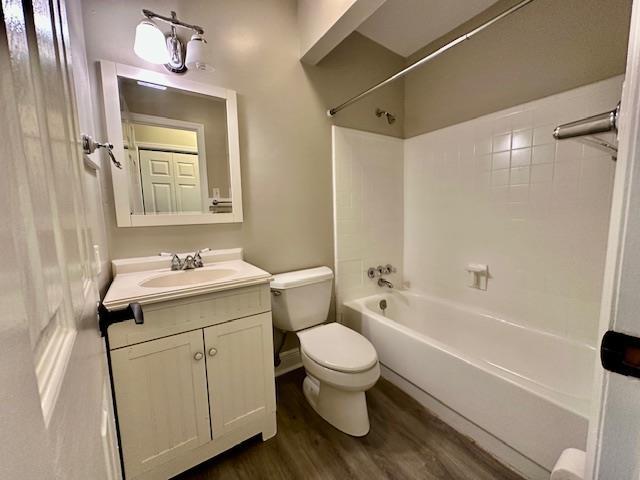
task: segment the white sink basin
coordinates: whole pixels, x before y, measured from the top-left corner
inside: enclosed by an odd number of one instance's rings
[[[140,283],[140,287],[161,288],[187,286],[196,284],[216,282],[236,274],[236,270],[219,268],[217,269],[196,269],[169,273],[151,278]]]
[[[112,263],[115,276],[103,301],[105,307],[111,311],[121,310],[134,302],[147,305],[198,295],[203,295],[225,290],[268,284],[272,278],[269,273],[243,261],[241,249],[213,250],[202,254],[205,267],[184,271],[171,271],[169,267],[170,263],[167,257],[155,256],[114,260]]]

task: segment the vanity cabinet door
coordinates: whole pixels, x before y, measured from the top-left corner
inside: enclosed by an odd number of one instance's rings
[[[126,475],[131,478],[211,440],[208,403],[205,354],[202,329],[118,349],[111,352],[111,359],[118,416]]]
[[[248,422],[275,410],[275,394],[271,312],[231,321],[204,329],[210,402],[210,412],[213,438],[216,438]]]

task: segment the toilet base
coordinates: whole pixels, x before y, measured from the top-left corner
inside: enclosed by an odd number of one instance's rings
[[[340,390],[320,381],[307,373],[303,383],[303,392],[308,402],[320,416],[336,428],[345,433],[357,437],[365,436],[369,431],[370,427],[367,409],[365,392]]]

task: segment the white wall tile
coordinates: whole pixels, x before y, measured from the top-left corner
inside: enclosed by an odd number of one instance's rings
[[[622,77],[618,77],[492,114],[404,141],[344,128],[334,127],[334,159],[336,222],[336,282],[338,303],[380,291],[366,275],[366,267],[389,263],[402,267],[390,280],[400,286],[405,279],[416,289],[484,310],[518,323],[593,344],[596,340],[598,312],[615,163],[602,152],[573,141],[556,142],[551,135],[556,124],[612,108],[620,97]],[[492,274],[487,292],[468,288],[469,279],[463,267],[470,262],[488,263]]]
[[[531,162],[531,148],[521,148],[515,149],[511,152],[511,167],[517,167],[528,166]]]
[[[351,299],[375,293],[381,289],[366,274],[367,267],[390,263],[399,270],[388,278],[391,282],[402,285],[403,213],[404,191],[403,162],[403,140],[335,126],[333,130],[334,170],[335,247],[336,267],[336,292],[339,315],[342,303]],[[422,160],[426,162],[444,162],[442,174],[450,177],[460,156],[458,151],[447,151],[443,142],[441,149],[424,152]],[[464,147],[467,155],[471,152],[471,161],[473,162],[474,142],[471,133]],[[415,171],[415,182],[421,182],[425,175],[419,166]]]
[[[508,169],[510,166],[511,151],[505,151],[498,153],[493,153],[492,158],[492,170]]]
[[[534,164],[553,163],[555,160],[555,144],[549,144],[547,145],[537,145],[533,147],[532,152],[532,163]]]
[[[534,127],[533,134],[533,145],[543,145],[554,144],[555,142],[553,137],[553,133],[555,126],[554,124],[549,124],[545,125]]]
[[[507,133],[505,134],[493,135],[492,148],[492,152],[502,152],[507,151],[511,149],[511,133]]]
[[[524,148],[531,147],[532,143],[533,130],[530,127],[525,129],[513,132],[512,139],[512,149],[520,149]]]
[[[510,185],[517,185],[528,184],[530,179],[530,166],[522,167],[512,168],[510,174]]]
[[[531,178],[530,176],[531,183],[552,182],[553,178],[553,164],[549,163],[541,164],[532,165],[531,170]]]
[[[495,187],[498,186],[505,186],[509,184],[509,169],[493,170],[491,176],[491,185]]]
[[[596,340],[599,302],[604,263],[611,193],[615,163],[603,153],[574,141],[556,142],[551,135],[557,124],[600,112],[613,107],[621,94],[622,77],[607,80],[406,140],[404,148],[404,278],[416,289],[479,308],[518,323],[593,344]],[[488,263],[491,273],[488,290],[484,292],[468,288],[469,279],[463,268],[469,262]],[[463,152],[461,145],[473,145],[473,160],[468,149]]]

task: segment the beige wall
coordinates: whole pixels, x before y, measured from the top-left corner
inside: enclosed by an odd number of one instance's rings
[[[300,53],[304,54],[334,25],[357,0],[297,0],[297,13],[299,32],[299,37]]]
[[[474,118],[478,116],[604,79],[624,72],[631,4],[631,0],[537,0],[515,14],[496,24],[407,77],[405,81],[405,134],[409,137]],[[431,51],[517,2],[513,0],[501,0],[489,9],[458,28],[415,53],[409,60],[414,60]]]
[[[298,59],[299,49],[295,1],[274,0],[255,2],[202,1],[156,1],[152,8],[162,13],[174,8],[180,17],[203,25],[212,51],[211,60],[217,70],[213,73],[189,72],[185,78],[210,83],[237,90],[238,98],[242,180],[245,222],[241,224],[138,228],[115,228],[112,198],[107,210],[112,258],[154,254],[162,250],[187,251],[203,247],[222,248],[239,246],[244,248],[248,260],[274,273],[323,264],[333,265],[331,154],[330,120],[325,112],[332,102],[339,102],[402,66],[405,60],[357,34],[347,39],[337,50],[315,67],[302,66]],[[149,6],[148,2],[119,0],[107,2],[88,0],[83,4],[89,61],[93,64],[92,74],[95,80],[95,61],[101,58],[163,71],[138,59],[132,49],[135,27],[141,16],[140,10]],[[335,118],[337,124],[402,136],[402,84],[397,84]],[[397,113],[399,119],[392,127],[374,116],[375,105]],[[100,104],[98,122],[103,123]]]
[[[336,106],[404,67],[405,59],[356,32],[348,37],[316,66],[302,65],[308,79],[325,109]],[[404,83],[400,81],[391,86],[382,89],[336,114],[331,120],[335,125],[399,137],[404,137]],[[398,120],[390,126],[383,118],[376,118],[375,113],[377,106],[394,114]],[[326,111],[321,112],[326,116]]]

